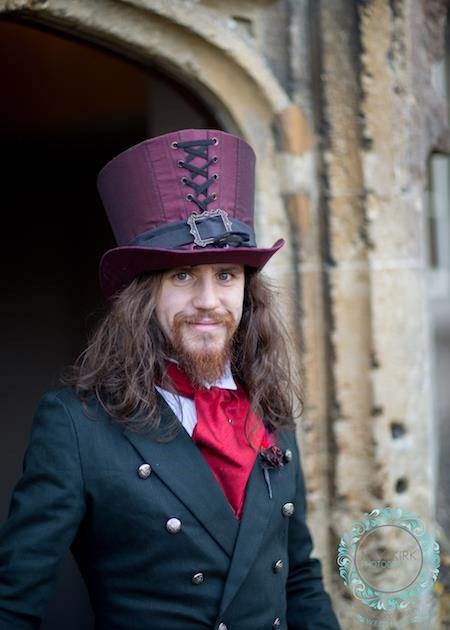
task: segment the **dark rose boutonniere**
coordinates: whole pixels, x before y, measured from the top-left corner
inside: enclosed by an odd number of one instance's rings
[[[284,455],[282,450],[277,446],[273,445],[266,448],[261,448],[260,453],[261,465],[266,469],[270,469],[277,470],[284,466]]]
[[[271,470],[278,470],[284,466],[284,455],[282,450],[275,444],[271,444],[271,438],[267,429],[266,429],[259,453],[259,457],[269,494],[269,498],[272,499],[272,491],[269,472]]]

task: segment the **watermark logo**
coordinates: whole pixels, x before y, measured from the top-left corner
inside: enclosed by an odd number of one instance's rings
[[[404,610],[413,603],[417,603],[423,594],[430,590],[439,573],[439,545],[426,531],[423,522],[415,515],[399,508],[386,507],[365,514],[361,520],[354,523],[350,531],[344,534],[339,544],[337,561],[340,575],[354,597],[373,610],[391,613],[397,610]]]

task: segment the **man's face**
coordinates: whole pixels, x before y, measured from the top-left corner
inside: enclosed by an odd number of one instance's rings
[[[219,378],[230,355],[232,337],[239,324],[242,315],[245,280],[244,266],[240,265],[219,263],[177,268],[164,272],[156,309],[156,315],[172,353],[196,381],[212,381]]]

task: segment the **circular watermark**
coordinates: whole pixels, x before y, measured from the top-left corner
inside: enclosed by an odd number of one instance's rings
[[[400,508],[387,507],[364,514],[362,519],[354,523],[350,531],[344,534],[339,543],[337,561],[340,575],[348,588],[358,600],[373,610],[389,612],[406,609],[411,603],[416,603],[423,594],[431,588],[439,573],[439,545],[426,531],[423,522],[415,515]]]

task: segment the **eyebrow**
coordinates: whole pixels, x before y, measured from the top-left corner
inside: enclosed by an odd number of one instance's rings
[[[244,273],[244,268],[239,265],[236,265],[224,263],[218,263],[215,272],[221,272],[225,271],[238,273],[240,272]],[[174,273],[184,271],[190,271],[195,269],[197,265],[184,265],[186,266],[181,266],[170,269],[165,272],[167,273]]]
[[[228,271],[239,272],[243,272],[244,270],[241,266],[237,265],[229,265],[226,264],[218,266],[217,271]]]

